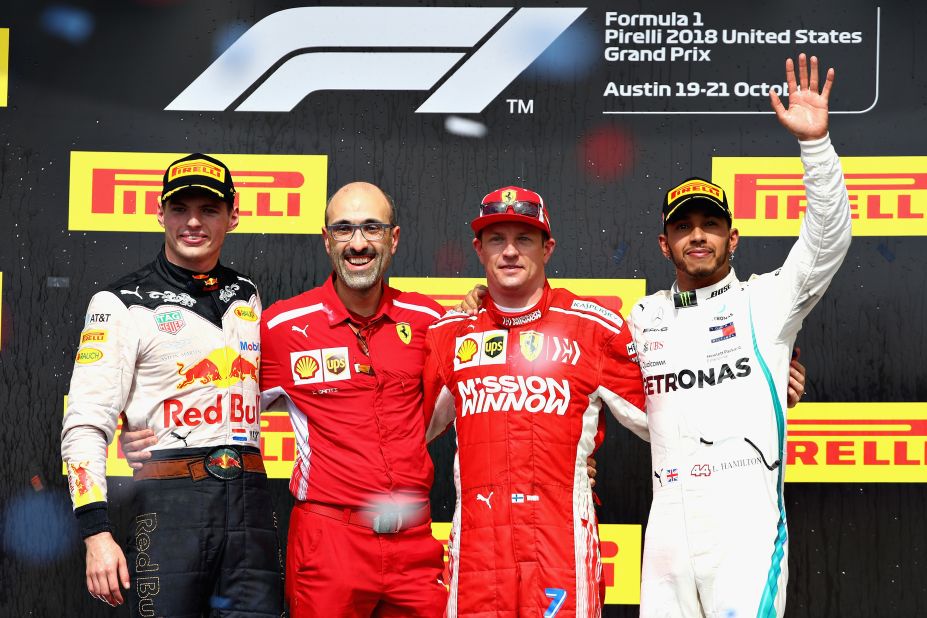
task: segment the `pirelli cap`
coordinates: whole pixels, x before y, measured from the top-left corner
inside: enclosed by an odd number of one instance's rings
[[[235,189],[230,171],[226,165],[217,159],[200,153],[193,153],[174,162],[165,170],[163,181],[163,188],[161,198],[162,203],[175,193],[187,189],[200,189],[215,194],[230,205],[234,204]]]
[[[708,204],[712,205],[719,209],[729,224],[732,225],[732,216],[724,190],[719,186],[701,178],[691,177],[668,191],[665,197],[662,210],[663,225],[683,211],[681,209],[695,205]]]
[[[489,225],[502,222],[516,222],[525,223],[538,228],[549,235],[551,234],[550,221],[544,201],[538,193],[528,189],[512,186],[507,186],[491,192],[484,197],[480,206],[479,214],[471,223],[471,227],[476,234]]]

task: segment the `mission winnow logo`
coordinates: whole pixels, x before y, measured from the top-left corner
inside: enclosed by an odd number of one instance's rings
[[[303,7],[283,10],[267,16],[249,29],[167,106],[166,110],[224,111],[234,106],[235,111],[266,112],[289,112],[307,96],[322,90],[427,91],[442,82],[415,112],[420,113],[479,113],[587,9],[582,7],[564,8],[462,7]]]

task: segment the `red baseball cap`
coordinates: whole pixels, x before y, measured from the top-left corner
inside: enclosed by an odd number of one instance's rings
[[[525,223],[538,228],[547,234],[551,235],[550,221],[544,202],[539,194],[531,190],[514,186],[508,186],[496,190],[486,195],[481,202],[479,214],[471,223],[471,227],[476,234],[489,225],[502,222],[512,222]]]

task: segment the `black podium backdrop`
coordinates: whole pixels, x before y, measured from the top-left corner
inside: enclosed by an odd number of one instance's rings
[[[120,614],[91,599],[84,589],[83,554],[70,513],[58,449],[62,407],[86,304],[95,288],[151,260],[162,241],[146,212],[168,153],[207,152],[233,157],[250,215],[227,243],[223,260],[259,282],[265,305],[320,283],[330,270],[318,233],[324,196],[347,181],[374,181],[397,198],[403,234],[391,275],[407,277],[478,277],[481,268],[470,250],[468,222],[484,192],[509,183],[535,187],[549,202],[559,246],[548,268],[553,277],[645,280],[648,292],[669,286],[673,273],[658,251],[659,201],[669,185],[692,174],[718,177],[726,168],[770,182],[779,168],[758,157],[797,157],[798,146],[768,113],[767,90],[783,82],[782,60],[806,50],[837,70],[830,132],[850,178],[856,238],[840,273],[798,337],[809,372],[808,404],[854,404],[856,432],[818,432],[823,481],[789,483],[786,493],[791,532],[788,616],[912,616],[924,614],[924,482],[927,385],[921,353],[927,347],[923,277],[927,162],[922,127],[927,118],[922,28],[927,12],[918,2],[857,3],[785,1],[760,7],[719,1],[539,3],[517,7],[500,3],[356,3],[350,7],[292,7],[284,2],[143,0],[115,3],[76,0],[68,4],[7,1],[0,14],[0,219],[2,479],[0,483],[0,615],[85,616]],[[795,236],[793,188],[750,191],[749,178],[739,176],[734,215],[746,235],[736,258],[740,276],[773,269],[782,261]],[[602,523],[645,523],[650,497],[649,450],[612,421],[599,460]],[[452,442],[446,438],[431,447],[437,471],[432,500],[435,521],[449,521],[453,509]],[[111,479],[113,516],[123,532],[131,481]],[[272,482],[283,534],[290,502],[284,479]],[[636,605],[609,605],[607,616],[636,616]],[[879,429],[876,423],[904,417],[903,428]]]

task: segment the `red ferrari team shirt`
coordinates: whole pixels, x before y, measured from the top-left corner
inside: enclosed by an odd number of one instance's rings
[[[296,438],[297,454],[289,489],[297,499],[356,508],[372,508],[388,505],[418,506],[427,502],[433,479],[433,465],[425,447],[422,386],[426,329],[442,314],[441,306],[424,295],[402,292],[384,285],[382,300],[375,314],[364,322],[354,319],[336,294],[332,276],[325,284],[292,298],[275,303],[264,312],[261,330],[262,351],[261,378],[262,402],[266,405],[282,397],[287,405]]]

